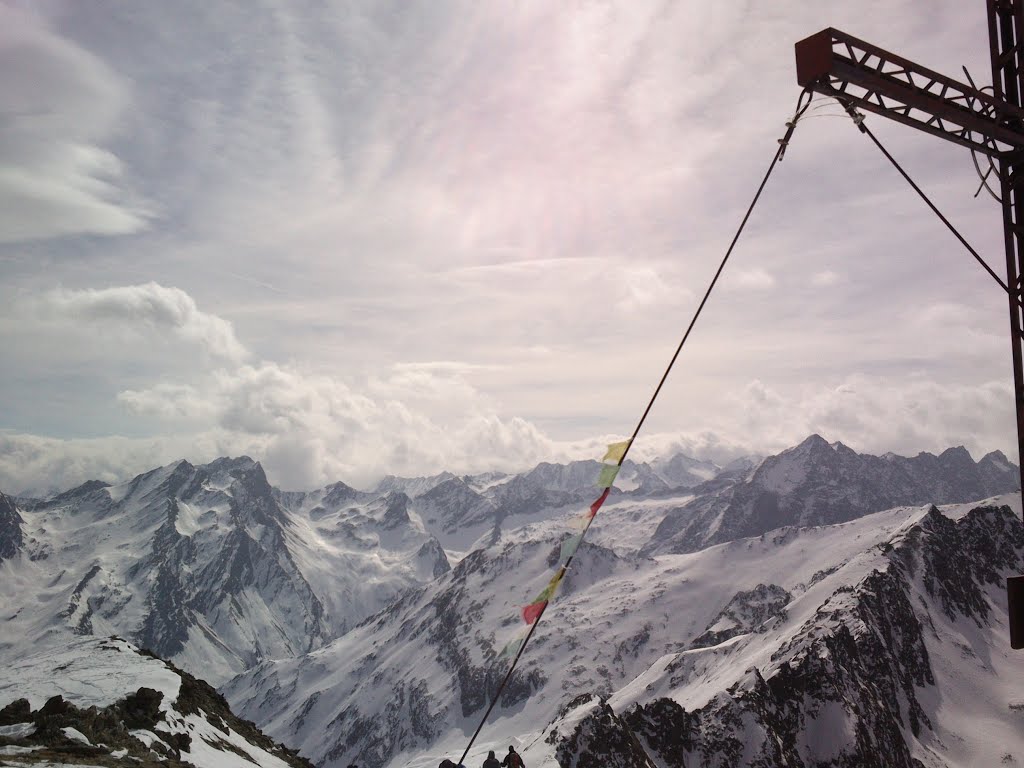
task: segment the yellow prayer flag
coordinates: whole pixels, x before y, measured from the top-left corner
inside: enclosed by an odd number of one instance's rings
[[[544,602],[548,602],[552,599],[565,572],[561,567],[558,572],[554,575],[545,588],[534,600],[533,603]]]
[[[621,461],[629,447],[631,442],[629,439],[625,441],[609,444],[606,453],[602,459],[602,461],[612,461],[616,462]]]

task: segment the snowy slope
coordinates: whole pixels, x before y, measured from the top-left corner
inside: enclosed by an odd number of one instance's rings
[[[403,508],[408,499],[400,494],[339,501],[338,493],[304,496],[297,510],[287,510],[276,500],[260,466],[246,457],[196,467],[184,461],[151,471],[117,487],[92,482],[17,514],[20,537],[12,555],[0,561],[0,601],[7,609],[0,621],[0,661],[13,658],[40,643],[59,644],[76,635],[123,635],[217,684],[263,658],[287,657],[315,648],[379,609],[404,589],[431,580],[449,566],[439,545]]]
[[[711,647],[667,655],[605,701],[587,700],[555,725],[554,743],[561,763],[586,762],[594,756],[617,765],[643,765],[648,758],[660,765],[744,766],[806,765],[927,767],[1019,765],[1024,758],[1024,737],[1020,729],[1021,692],[1024,675],[1019,654],[1009,648],[1003,579],[1024,567],[1024,536],[1017,509],[968,506],[913,515],[886,542],[860,553],[786,605],[786,614],[753,633]]]
[[[106,765],[154,764],[171,760],[185,761],[199,768],[289,768],[308,768],[308,764],[231,714],[222,698],[204,683],[153,658],[141,655],[135,647],[120,639],[79,638],[59,649],[50,649],[19,659],[0,679],[0,757],[5,765],[77,764],[84,761]]]
[[[811,640],[857,624],[856,589],[890,562],[897,543],[915,537],[934,516],[925,508],[897,508],[833,526],[790,528],[692,553],[647,558],[586,544],[475,748],[474,755],[516,743],[526,750],[528,765],[553,764],[560,739],[571,739],[577,724],[606,696],[616,709],[665,696],[689,712],[711,706],[732,687],[757,682],[750,669],[776,670],[775,653],[794,661]],[[552,570],[564,520],[508,532],[495,545],[468,555],[451,573],[410,594],[354,631],[322,649],[294,660],[265,663],[229,683],[224,690],[238,711],[324,765],[423,766],[436,764],[444,752],[456,758],[506,668],[494,655],[519,628],[516,609],[542,588]],[[980,622],[976,635],[988,650],[1005,646],[1005,610],[994,606]],[[1024,668],[1016,673],[1004,665],[979,671],[978,685],[990,692],[998,674],[1011,685],[1024,683]],[[719,645],[692,650],[711,631],[719,631],[726,612],[742,630]],[[1004,522],[1002,546],[1019,562],[1022,546],[1019,523]],[[940,637],[936,659],[960,653],[952,637]],[[964,555],[982,562],[988,534],[961,542],[981,549]],[[946,710],[932,708],[934,728],[950,727]],[[755,599],[760,590],[771,597],[789,593],[790,602]],[[585,706],[562,713],[576,697],[592,697]],[[553,729],[562,735],[549,744],[544,737]],[[953,518],[964,517],[964,508],[946,512]],[[938,573],[937,585],[952,577]],[[757,627],[750,621],[770,616]]]
[[[285,533],[285,540],[299,570],[332,617],[333,634],[341,634],[366,617],[382,609],[404,590],[430,581],[449,570],[450,566],[439,540],[429,533],[404,491],[388,491],[381,495],[356,491],[341,483],[306,494],[292,494],[282,501],[289,523]]]

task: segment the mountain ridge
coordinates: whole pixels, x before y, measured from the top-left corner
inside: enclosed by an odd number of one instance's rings
[[[496,655],[517,629],[519,608],[544,587],[574,521],[599,492],[594,484],[600,463],[541,464],[524,473],[389,479],[367,492],[339,481],[312,491],[283,491],[270,485],[260,464],[249,457],[224,458],[199,466],[181,460],[114,485],[94,481],[25,505],[0,495],[0,599],[14,611],[0,621],[0,661],[18,656],[35,643],[58,648],[80,636],[121,633],[219,684],[240,712],[316,760],[332,765],[354,760],[369,767],[423,765],[424,750],[447,751],[488,702],[505,672]],[[496,718],[512,733],[547,733],[542,760],[568,755],[575,728],[600,704],[597,720],[628,741],[645,739],[652,724],[618,705],[635,680],[656,678],[659,658],[706,659],[771,637],[803,616],[795,608],[840,579],[852,589],[850,565],[869,561],[932,513],[912,501],[966,501],[973,494],[1017,489],[1017,468],[996,451],[975,462],[963,446],[915,457],[868,456],[815,435],[776,456],[738,461],[721,468],[678,455],[657,463],[626,462],[539,632],[499,702]],[[932,566],[935,599],[977,600],[959,579]],[[741,681],[718,673],[704,687],[722,696]],[[675,709],[652,700],[657,721],[669,722]],[[708,702],[683,701],[688,723]],[[989,634],[1001,615],[991,611],[980,620]],[[737,567],[752,556],[759,565],[749,574]],[[984,556],[1003,563],[1006,554],[995,547]],[[765,694],[756,672],[748,684]]]

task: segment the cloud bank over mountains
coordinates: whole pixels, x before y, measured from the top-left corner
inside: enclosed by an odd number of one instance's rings
[[[339,479],[359,485],[386,473],[522,469],[542,459],[589,458],[605,438],[629,434],[712,274],[796,100],[791,43],[831,24],[953,75],[960,61],[981,79],[988,66],[983,8],[968,14],[953,0],[928,5],[892,0],[842,5],[796,0],[775,3],[615,2],[581,8],[441,2],[415,9],[303,2],[240,8],[198,2],[82,5],[56,2],[0,8],[0,271],[0,488],[15,491],[122,477],[166,461],[251,452],[280,486],[307,487]],[[799,130],[634,450],[658,454],[675,448],[714,460],[777,451],[814,431],[863,451],[917,453],[963,443],[976,455],[998,448],[1015,457],[1004,299],[849,124],[820,102]],[[983,254],[1001,253],[997,207],[971,196],[977,183],[969,155],[876,121],[876,131]]]
[[[355,382],[310,371],[290,362],[256,361],[237,339],[230,322],[201,310],[185,292],[151,283],[82,292],[66,291],[45,294],[38,302],[54,311],[51,321],[73,323],[78,334],[103,346],[114,333],[133,334],[143,346],[160,347],[168,341],[192,351],[193,363],[143,388],[117,390],[116,401],[130,415],[157,423],[159,436],[58,439],[13,432],[0,432],[0,488],[16,493],[63,489],[95,477],[110,482],[179,457],[203,462],[221,455],[246,453],[260,458],[275,485],[305,490],[339,480],[367,487],[385,474],[417,475],[441,472],[521,471],[540,461],[593,458],[606,440],[627,434],[633,423],[624,419],[622,433],[575,441],[557,440],[524,418],[504,416],[467,378],[473,367],[450,361],[427,365],[400,365],[372,381]],[[1012,412],[1012,389],[1006,382],[942,386],[927,378],[893,381],[859,374],[830,389],[810,384],[801,398],[787,398],[756,380],[729,395],[733,407],[708,419],[693,431],[641,435],[634,453],[640,459],[678,452],[723,463],[740,456],[780,450],[815,432],[863,451],[916,453],[923,444],[935,452],[973,436],[967,446],[977,458],[997,442]]]

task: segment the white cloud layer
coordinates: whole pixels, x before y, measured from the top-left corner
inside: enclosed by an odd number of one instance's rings
[[[178,336],[221,354],[175,380],[170,372],[147,387],[121,390],[116,398],[128,413],[160,422],[159,437],[129,438],[56,439],[15,432],[0,433],[0,489],[16,493],[53,491],[95,478],[112,482],[178,458],[204,462],[223,454],[248,454],[262,460],[272,481],[288,489],[310,489],[338,480],[367,487],[385,473],[413,475],[441,472],[521,471],[538,462],[598,457],[605,441],[621,439],[622,433],[571,441],[555,439],[524,418],[506,416],[467,379],[481,366],[445,361],[400,365],[368,382],[267,361],[243,363],[244,352],[227,321],[199,310],[190,296],[177,289],[151,284],[46,295],[48,305],[87,327],[119,323],[142,324],[149,334]],[[868,453],[938,451],[963,442],[977,456],[996,446],[1008,451],[1006,426],[1012,418],[1012,391],[1005,382],[943,385],[922,376],[892,378],[858,373],[830,386],[808,383],[796,392],[780,394],[757,379],[725,396],[730,406],[696,420],[692,430],[641,435],[632,456],[640,460],[678,452],[723,463],[738,457],[781,450],[814,432]]]
[[[387,473],[414,475],[441,472],[521,471],[539,462],[599,458],[606,443],[624,437],[615,433],[571,442],[555,440],[522,418],[504,418],[482,406],[482,396],[460,381],[442,377],[429,383],[439,394],[451,388],[445,408],[461,405],[463,412],[457,419],[438,421],[427,406],[416,409],[398,400],[370,399],[327,377],[306,375],[270,363],[217,372],[206,388],[174,387],[122,393],[121,399],[129,408],[147,410],[169,420],[166,434],[153,438],[112,437],[62,440],[23,434],[0,433],[0,490],[17,493],[59,490],[95,478],[113,482],[182,457],[198,463],[223,455],[248,454],[262,461],[272,482],[289,489],[311,489],[339,480],[365,488]],[[924,379],[909,383],[856,375],[831,388],[808,387],[802,397],[783,398],[756,381],[731,395],[736,408],[730,415],[682,432],[641,434],[631,455],[639,461],[679,452],[724,464],[737,457],[780,451],[814,432],[866,453],[894,452],[912,456],[924,449],[936,453],[952,445],[965,444],[976,459],[996,447],[1012,454],[1005,425],[1012,414],[1011,391],[1002,381],[979,387],[945,386]],[[209,426],[194,432],[174,434],[173,424],[182,417],[201,416]]]

